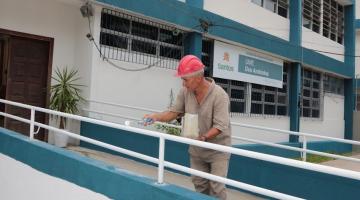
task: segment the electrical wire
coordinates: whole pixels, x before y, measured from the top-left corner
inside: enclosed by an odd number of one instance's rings
[[[96,48],[99,53],[101,58],[106,62],[114,67],[125,71],[134,72],[147,70],[151,68],[161,62],[165,60],[165,59],[160,58],[155,62],[143,68],[133,69],[125,68],[118,65],[113,62],[102,53],[101,50],[98,45],[95,41],[92,35],[91,24],[90,16],[88,16],[89,33],[86,35],[87,37],[93,44]],[[179,45],[180,42],[184,40],[185,40],[189,33],[184,32],[181,34],[183,34],[182,38],[176,42],[176,45]],[[172,50],[170,50],[163,56],[165,57],[169,56],[172,52]],[[201,25],[197,25],[193,27],[190,29],[194,29],[200,26]]]

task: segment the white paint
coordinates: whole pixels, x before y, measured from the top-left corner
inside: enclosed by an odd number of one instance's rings
[[[357,77],[360,78],[360,56],[359,58],[360,52],[360,30],[358,29],[357,28],[356,35],[355,51],[355,55],[359,56],[357,57],[355,57],[355,74],[359,76]],[[359,3],[360,5],[360,2]]]
[[[325,136],[340,138],[344,138],[344,128],[345,124],[344,117],[344,98],[345,97],[333,94],[325,93],[324,98],[324,102],[323,115],[322,119],[301,118],[300,125],[300,131],[302,132],[322,135]],[[308,141],[318,141],[319,139],[312,138],[308,138]]]
[[[318,33],[314,32],[307,28],[303,27],[302,28],[302,35],[303,37],[302,42],[302,46],[309,49],[316,51],[319,53],[334,59],[344,62],[344,57],[343,55],[345,51],[344,46],[323,36]],[[333,54],[325,53],[320,51],[330,52],[335,54]],[[336,55],[336,54],[340,54],[341,55]]]
[[[0,154],[0,186],[1,190],[0,197],[2,199],[30,199],[45,200],[49,199],[56,200],[70,199],[85,200],[104,200],[109,198],[103,195],[69,182],[55,177],[50,176],[14,159],[3,154]]]
[[[355,9],[355,17],[356,19],[360,19],[360,0],[356,0],[355,5],[356,6]]]
[[[256,29],[263,32],[270,34],[283,39],[289,41],[289,35],[290,23],[289,19],[281,16],[255,4],[250,1],[252,0],[231,0],[221,1],[221,3],[217,0],[204,0],[204,10],[206,10],[230,19]],[[217,25],[221,25],[221,22],[216,23]],[[227,29],[222,27],[220,28]]]
[[[91,67],[92,83],[90,86],[90,99],[114,103],[151,108],[157,110],[162,110],[167,109],[171,97],[169,97],[171,89],[176,93],[181,87],[181,80],[175,77],[175,70],[153,67],[147,70],[134,72],[124,71],[113,66],[101,59],[96,48],[92,46],[92,52],[93,54]],[[140,118],[146,113],[142,112],[138,113],[134,112],[130,109],[115,108],[114,106],[102,106],[98,104],[91,103],[89,106],[90,109],[100,110],[106,112],[121,114]],[[96,7],[95,12],[95,19],[93,24],[94,33],[94,37],[97,43],[100,35],[100,27],[101,7]],[[110,60],[120,67],[131,69],[137,69],[147,67],[147,65],[138,64],[134,63],[112,60]],[[158,61],[156,58],[152,62]]]
[[[235,116],[231,117],[231,121],[239,123],[246,124],[261,126],[285,130],[289,130],[290,128],[289,123],[290,125],[290,119],[287,117],[257,116],[249,116],[246,115],[242,116]],[[232,135],[242,137],[259,140],[264,141],[277,143],[282,142],[288,142],[289,138],[288,134],[277,133],[269,132],[271,131],[259,130],[251,129],[232,125]],[[243,144],[249,142],[243,142],[233,139],[231,144]]]
[[[4,29],[37,35],[54,38],[54,44],[52,70],[54,72],[57,67],[62,68],[66,66],[70,68],[75,68],[79,70],[79,75],[81,78],[79,83],[88,86],[90,85],[90,79],[91,57],[90,44],[85,36],[88,31],[87,19],[82,17],[79,9],[83,1],[79,0],[59,0],[55,1],[41,0],[29,0],[25,1],[19,0],[1,0],[0,13],[0,27]],[[90,88],[88,87],[84,87],[83,90],[83,96],[88,99]],[[75,132],[79,132],[79,123],[73,123],[71,129]],[[49,135],[49,142],[52,143],[52,137]],[[72,140],[71,143],[77,143],[76,141]]]

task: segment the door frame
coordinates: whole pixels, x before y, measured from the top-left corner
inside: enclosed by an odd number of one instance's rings
[[[3,29],[0,28],[0,34],[4,34],[5,35],[19,37],[28,39],[32,39],[42,41],[48,42],[49,44],[48,66],[47,70],[48,70],[47,78],[46,93],[46,108],[50,107],[49,106],[50,100],[50,95],[51,80],[52,70],[53,54],[54,42],[54,38],[47,37],[43,36],[26,33],[9,30]],[[43,123],[48,124],[49,122],[49,115],[45,113],[45,122]],[[47,131],[46,129],[44,132],[44,141],[48,141],[48,136]]]

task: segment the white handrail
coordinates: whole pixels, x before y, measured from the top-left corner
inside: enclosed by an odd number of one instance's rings
[[[126,126],[110,122],[103,121],[75,115],[60,112],[37,107],[35,107],[35,110],[48,113],[79,120],[100,125],[108,126],[108,127],[120,129],[141,134],[150,136],[157,137],[161,136],[168,140],[197,146],[234,154],[251,158],[259,159],[265,161],[271,162],[304,169],[316,171],[349,178],[360,180],[360,172],[355,172],[350,170],[340,169],[332,167],[319,165],[310,163],[305,163],[300,161],[259,153],[216,144],[209,143],[167,134],[162,133],[133,127]],[[7,100],[0,100],[0,102],[7,102]],[[35,125],[40,126],[39,123],[35,122]]]
[[[360,159],[343,156],[334,154],[321,152],[307,149],[307,144],[306,135],[302,135],[300,132],[299,136],[301,136],[304,138],[303,143],[303,148],[291,147],[284,145],[268,142],[257,140],[246,138],[235,136],[230,137],[234,139],[251,142],[265,145],[279,148],[284,149],[300,152],[302,153],[301,155],[303,159],[303,161],[306,161],[306,153],[309,153],[322,156],[345,160],[357,162],[360,162]],[[104,112],[91,110],[87,109],[82,109],[85,111],[90,112],[117,117],[134,120],[135,121],[141,121],[141,119],[130,117],[125,116],[112,113],[108,113]],[[239,126],[243,126],[249,128],[257,127],[257,129],[264,130],[270,129],[266,127],[256,126],[246,124],[242,124]],[[181,129],[183,127],[177,125],[169,124],[161,122],[156,122],[154,123],[159,124],[167,126]],[[288,131],[279,129],[275,129],[273,130],[278,130],[282,132],[291,132],[293,131]],[[337,140],[344,140],[342,139],[336,138],[332,138],[332,139]],[[316,135],[311,134],[314,137],[319,137]],[[349,141],[352,142],[357,143],[357,141]],[[320,137],[326,137],[324,136],[319,136]]]
[[[323,139],[339,142],[356,145],[360,145],[360,142],[351,140],[336,138],[308,133],[291,131],[278,129],[252,125],[248,124],[239,123],[235,122],[231,122],[231,125],[262,130],[272,131],[276,133],[281,133],[290,135],[305,136]],[[97,100],[88,100],[86,101],[93,102],[103,104],[134,109],[137,110],[160,112],[160,111],[148,109],[146,108],[132,106],[119,104],[106,102],[101,101]],[[83,109],[89,112],[97,112],[101,114],[107,114],[98,111],[94,111],[87,109]],[[111,115],[115,116],[118,114],[113,114]]]
[[[195,145],[202,147],[206,147],[211,144],[186,138],[179,137],[148,130],[136,128],[98,120],[70,114],[60,112],[37,107],[31,106],[26,108],[32,109],[50,114],[56,114],[60,116],[81,120],[100,125],[108,126],[114,128],[130,131],[135,133],[139,133],[145,135],[167,139],[173,141],[179,141],[186,144]],[[153,158],[142,154],[118,147],[89,138],[69,132],[65,130],[56,128],[43,124],[34,121],[34,125],[51,130],[58,133],[62,133],[80,140],[119,152],[154,163],[165,166],[165,164],[170,167],[173,166],[180,170],[186,168],[180,168],[179,165],[165,161],[160,163],[161,159]],[[196,171],[190,170],[183,171],[189,173],[194,173],[199,176],[233,186],[237,186],[241,189],[247,190],[247,188],[251,188],[253,192],[257,192],[260,194],[275,198],[282,199],[292,199],[297,200],[302,198],[299,198],[273,191],[254,186],[248,184],[242,183],[229,179],[213,175],[195,170]],[[215,149],[227,148],[223,152],[231,152],[235,148],[219,145],[215,145]],[[26,120],[16,116],[13,118],[23,119],[20,121],[31,123],[30,120]],[[12,115],[0,112],[0,114],[11,118],[14,116]],[[10,101],[0,99],[0,102],[5,103]],[[163,145],[163,149],[166,142],[160,142],[160,145]],[[16,103],[18,107],[22,107],[20,103]],[[240,154],[235,151],[234,153],[238,155]],[[158,147],[161,149],[161,146]],[[360,180],[360,174],[359,177]]]

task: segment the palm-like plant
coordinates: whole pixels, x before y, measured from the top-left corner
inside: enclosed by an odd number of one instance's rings
[[[80,78],[77,75],[78,71],[73,69],[68,72],[67,66],[61,70],[58,67],[55,71],[55,78],[53,75],[52,77],[57,83],[54,85],[52,85],[50,90],[51,92],[50,105],[50,109],[58,111],[67,113],[74,114],[78,112],[78,108],[77,106],[79,102],[86,101],[80,95],[81,89],[79,88],[84,86],[82,85],[74,83]],[[60,129],[64,129],[66,124],[66,118],[60,116]]]

